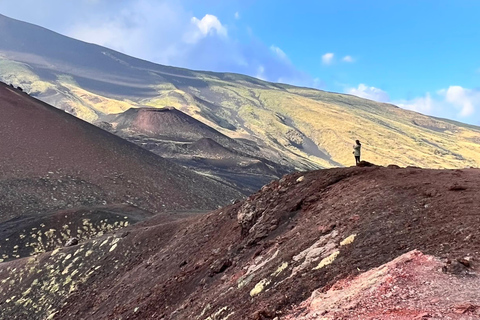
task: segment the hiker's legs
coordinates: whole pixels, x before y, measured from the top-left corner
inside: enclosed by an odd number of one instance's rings
[[[356,165],[357,164],[360,162],[360,156],[355,156]]]

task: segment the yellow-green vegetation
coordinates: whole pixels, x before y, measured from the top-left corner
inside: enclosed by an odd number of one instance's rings
[[[52,319],[55,315],[59,306],[80,284],[85,283],[101,266],[95,266],[95,262],[101,259],[109,251],[101,249],[99,244],[91,241],[83,245],[73,248],[60,249],[55,251],[23,260],[23,264],[16,264],[17,267],[6,266],[0,269],[0,292],[5,300],[2,305],[2,314],[10,314],[20,315],[24,310],[28,310],[29,314],[37,314],[39,319]],[[101,242],[111,247],[118,244],[120,238],[109,236]],[[96,256],[92,256],[93,252],[97,252]],[[88,256],[88,263],[85,262]]]
[[[14,258],[20,258],[20,249],[29,249],[27,250],[22,250],[22,256],[29,255],[36,255],[43,252],[52,251],[50,256],[54,256],[59,252],[59,248],[63,246],[70,238],[75,237],[82,241],[102,236],[108,232],[117,230],[128,226],[129,222],[127,216],[121,220],[113,221],[109,223],[107,219],[92,222],[88,217],[81,220],[81,224],[72,229],[72,224],[66,224],[57,229],[48,227],[42,223],[38,227],[34,227],[29,231],[27,230],[18,236],[20,243],[8,248],[8,240],[3,248],[9,249],[10,254],[3,253],[0,257],[0,262]],[[117,246],[118,238],[111,243],[110,251],[114,251]],[[107,237],[101,245],[108,244],[109,240]],[[86,257],[92,253],[92,251],[86,253]]]
[[[45,92],[50,88],[54,88],[54,85],[48,82],[42,80],[25,64],[4,59],[0,58],[0,74],[3,81],[7,83],[12,85],[21,87],[29,92]]]
[[[101,115],[119,113],[131,107],[148,106],[159,108],[173,106],[227,135],[233,138],[245,138],[264,143],[263,150],[275,161],[289,164],[302,169],[354,164],[352,150],[354,139],[362,140],[362,159],[381,165],[396,164],[403,166],[411,165],[433,168],[460,168],[480,165],[480,128],[425,116],[390,105],[375,102],[344,94],[336,94],[317,90],[270,83],[241,75],[192,72],[187,76],[180,70],[177,76],[173,68],[164,79],[146,86],[157,93],[155,97],[146,98],[139,95],[128,100],[121,100],[113,95],[94,93],[83,88],[70,76],[60,75],[56,82],[43,82],[29,66],[0,58],[0,73],[5,81],[23,86],[30,92],[44,92],[51,88],[60,97],[53,102],[56,106],[90,122],[97,121]],[[304,137],[309,143],[309,148],[301,147]],[[228,123],[236,129],[229,129],[223,124]],[[176,81],[167,82],[172,76]]]
[[[343,246],[351,244],[355,240],[356,234],[353,234],[349,236],[340,242],[340,246]]]
[[[262,279],[261,281],[256,284],[254,288],[250,291],[250,296],[255,296],[262,292],[265,288],[265,287],[269,285],[271,281],[267,279]]]
[[[333,252],[330,255],[320,261],[320,263],[312,270],[318,270],[334,262],[334,261],[339,254],[340,253],[338,250]]]
[[[265,278],[258,282],[250,292],[250,296],[253,297],[259,294],[264,291],[267,286],[271,283],[272,283],[273,279],[279,276],[283,271],[287,269],[288,265],[289,265],[288,262],[284,262],[270,275],[272,279],[269,279]],[[238,284],[238,288],[240,289],[250,282],[254,275],[253,272],[250,276],[243,280]]]
[[[68,88],[73,95],[80,101],[89,108],[100,113],[107,114],[111,114],[124,112],[132,107],[136,107],[137,106],[130,101],[121,101],[104,97],[93,93],[83,89],[77,86],[71,85],[65,83],[64,86]]]
[[[256,275],[252,273],[252,274],[249,275],[245,277],[245,276],[238,279],[237,284],[238,289],[241,289],[251,282],[251,281],[254,277]]]
[[[279,266],[276,271],[271,274],[272,277],[276,277],[283,271],[287,268],[289,264],[287,263],[289,262],[283,262],[282,265]]]

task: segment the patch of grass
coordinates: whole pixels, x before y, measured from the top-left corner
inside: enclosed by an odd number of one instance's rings
[[[4,59],[0,58],[0,80],[8,84],[11,84],[15,86],[20,86],[24,91],[34,93],[41,93],[46,92],[49,88],[53,88],[55,86],[48,82],[42,80],[25,64]]]

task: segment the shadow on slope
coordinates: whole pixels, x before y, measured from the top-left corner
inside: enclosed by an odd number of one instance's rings
[[[156,212],[168,210],[197,209],[213,209],[241,196],[237,190],[197,174],[162,158],[146,150],[31,97],[0,82],[0,136],[0,189],[2,197],[0,221],[10,219],[20,215],[55,211],[75,206],[81,206],[111,204],[132,204],[148,211]]]
[[[152,108],[133,108],[117,115],[106,116],[103,118],[106,122],[99,123],[100,126],[161,156],[196,171],[207,175],[241,190],[246,194],[256,191],[264,185],[281,176],[294,170],[294,168],[281,165],[265,159],[255,142],[246,143],[232,139],[188,115],[172,107],[160,109]]]

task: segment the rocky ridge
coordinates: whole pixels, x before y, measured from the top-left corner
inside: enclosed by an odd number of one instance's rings
[[[422,319],[476,319],[480,302],[476,289],[480,247],[477,240],[480,222],[478,197],[480,193],[480,171],[476,169],[440,170],[373,166],[332,169],[292,174],[270,184],[246,200],[207,214],[159,215],[119,231],[114,231],[72,247],[0,264],[2,318],[7,319],[45,319],[75,318],[80,319],[268,319],[349,319],[358,314],[359,319]]]

